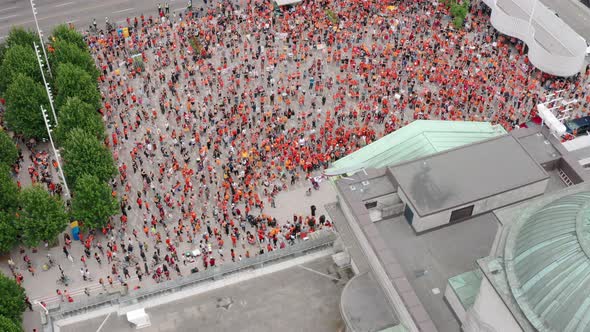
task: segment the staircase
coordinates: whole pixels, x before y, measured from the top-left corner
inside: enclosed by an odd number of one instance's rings
[[[559,176],[561,179],[568,187],[574,185],[574,184],[564,171],[560,168],[559,167],[558,172]]]

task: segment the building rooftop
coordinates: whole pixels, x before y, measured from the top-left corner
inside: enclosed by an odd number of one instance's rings
[[[324,173],[331,175],[354,173],[362,169],[383,167],[412,160],[473,143],[506,134],[505,130],[500,125],[492,125],[487,122],[471,122],[427,120],[417,120],[346,156],[333,163]]]
[[[448,279],[449,284],[459,300],[461,304],[466,311],[474,304],[480,288],[482,277],[480,270],[474,270],[472,271],[468,271]]]
[[[424,216],[443,210],[448,209],[546,179],[548,175],[544,170],[510,134],[497,138],[441,153],[425,158],[389,167],[392,173],[418,214]]]
[[[371,272],[367,272],[356,276],[343,288],[341,303],[344,318],[348,320],[351,326],[353,331],[373,332],[382,331],[387,328],[399,325],[399,319],[388,304],[384,294]]]
[[[562,156],[553,146],[550,141],[546,139],[544,135],[540,132],[536,132],[529,135],[522,137],[518,139],[520,143],[538,163],[542,165],[549,162],[557,160]]]
[[[375,224],[379,233],[388,247],[396,254],[398,262],[415,293],[439,331],[460,331],[460,326],[453,313],[443,299],[443,295],[448,279],[469,270],[473,270],[475,260],[488,255],[492,246],[498,224],[493,214],[489,213],[472,218],[468,221],[455,224],[416,236],[411,227],[401,218],[380,221]]]
[[[546,197],[533,203],[522,212],[508,235],[505,248],[504,261],[508,283],[513,296],[523,313],[532,325],[539,331],[590,331],[590,191],[582,191],[557,198],[552,196]]]
[[[528,57],[530,63],[546,73],[558,76],[566,77],[578,74],[584,65],[586,50],[585,40],[553,12],[539,1],[535,0],[483,0],[492,9],[491,22],[494,27],[504,34],[520,39],[527,45]]]
[[[145,309],[150,318],[152,326],[140,330],[145,332],[204,331],[286,331],[322,331],[329,332],[341,330],[344,326],[339,312],[340,296],[349,275],[338,272],[335,268],[331,257],[327,256],[295,267],[265,275],[207,292],[192,296],[169,303]],[[102,331],[132,332],[137,330],[127,322],[126,315],[119,316],[114,312],[105,321],[106,315],[60,327],[61,332],[86,331],[96,331],[105,320]]]

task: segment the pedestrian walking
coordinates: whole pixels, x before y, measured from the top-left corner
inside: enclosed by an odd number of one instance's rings
[[[33,311],[32,303],[30,301],[28,296],[26,296],[25,299],[25,303],[29,310],[29,311]]]

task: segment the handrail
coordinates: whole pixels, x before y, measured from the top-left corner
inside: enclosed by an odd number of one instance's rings
[[[178,279],[167,281],[124,295],[119,292],[108,294],[102,294],[92,298],[88,298],[76,303],[58,303],[52,306],[48,307],[49,315],[53,321],[59,320],[85,312],[91,309],[115,305],[125,306],[137,303],[156,296],[177,291],[189,287],[193,286],[204,281],[218,278],[245,270],[259,267],[265,264],[278,261],[296,255],[316,250],[327,246],[333,243],[337,239],[337,234],[331,229],[323,229],[309,234],[310,239],[305,241],[301,240],[293,245],[280,249],[250,258],[246,258],[239,262],[233,262],[188,275]]]

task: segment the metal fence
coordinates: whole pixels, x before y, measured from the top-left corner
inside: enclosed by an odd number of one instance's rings
[[[329,246],[337,239],[337,235],[332,229],[325,229],[309,234],[309,240],[300,240],[296,243],[287,247],[236,262],[232,262],[188,275],[178,279],[163,282],[144,289],[140,289],[129,294],[122,288],[110,293],[102,294],[73,303],[57,303],[48,307],[49,313],[49,321],[56,321],[93,311],[117,305],[122,307],[140,303],[155,297],[175,293],[207,281],[214,280],[247,270],[256,269],[268,264],[279,262],[292,257],[319,250]]]

